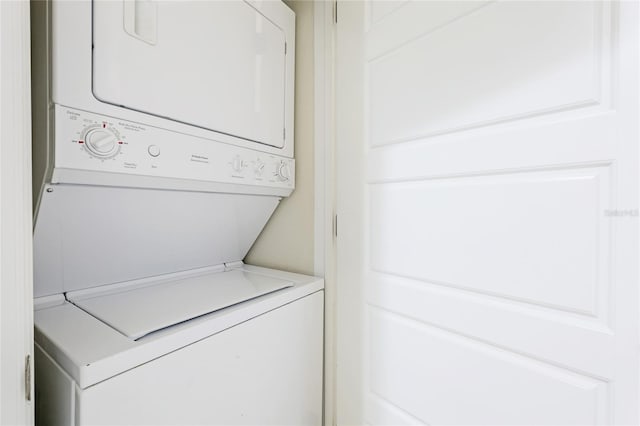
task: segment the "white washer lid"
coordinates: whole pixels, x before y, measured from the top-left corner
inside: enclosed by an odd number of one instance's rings
[[[137,339],[153,332],[278,290],[293,286],[292,282],[242,270],[231,270],[161,282],[143,286],[120,287],[115,291],[108,291],[90,295],[67,293],[67,299],[72,303],[131,339]]]

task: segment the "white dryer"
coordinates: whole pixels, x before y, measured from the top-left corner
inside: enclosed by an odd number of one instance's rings
[[[294,14],[281,1],[65,1],[32,2],[35,202],[34,267],[36,372],[36,420],[39,425],[321,424],[322,412],[323,280],[318,278],[246,265],[241,262],[282,198],[294,190],[293,127]]]
[[[295,15],[281,0],[213,0],[209,1],[107,0],[50,0],[32,2],[32,70],[34,154],[34,197],[38,196],[46,183],[148,187],[183,190],[229,191],[220,183],[238,185],[237,189],[250,185],[272,188],[270,194],[289,195],[294,186],[293,138],[294,125]],[[214,145],[225,145],[227,150],[219,148],[209,149]]]

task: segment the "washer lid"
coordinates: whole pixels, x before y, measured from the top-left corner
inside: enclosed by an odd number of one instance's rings
[[[90,294],[82,292],[74,293],[67,293],[67,299],[72,303],[131,339],[135,340],[155,331],[273,292],[285,288],[293,286],[292,282],[242,270],[231,270],[154,283],[143,286],[119,287],[113,290]]]

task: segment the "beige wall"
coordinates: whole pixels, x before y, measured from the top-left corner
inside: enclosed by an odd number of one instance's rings
[[[291,197],[284,199],[246,257],[245,263],[309,274],[313,273],[314,265],[314,91],[313,4],[310,0],[284,1],[296,14],[296,43],[295,130],[296,188]]]

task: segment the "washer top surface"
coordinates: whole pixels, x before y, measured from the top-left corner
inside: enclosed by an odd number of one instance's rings
[[[224,272],[212,273],[170,280],[143,286],[120,287],[112,291],[107,290],[88,295],[81,292],[77,294],[67,293],[67,299],[76,306],[115,329],[129,338],[135,340],[159,330],[273,292],[292,286],[293,282],[243,270],[232,270]]]
[[[200,340],[216,334],[243,322],[259,317],[263,314],[322,290],[325,284],[321,278],[248,265],[237,265],[228,270],[205,274],[210,278],[213,274],[221,278],[241,276],[271,282],[268,278],[293,285],[228,307],[207,313],[159,330],[136,340],[131,339],[100,319],[66,300],[63,294],[36,299],[34,318],[35,344],[39,346],[73,378],[83,389]],[[76,293],[76,299],[89,299],[98,292],[89,289]],[[152,286],[176,281],[175,277],[164,281],[154,278]],[[107,294],[120,294],[128,285],[121,285],[119,290],[114,284],[115,289]],[[117,314],[122,308],[112,301],[112,314]],[[212,293],[193,291],[202,297],[211,297]],[[157,309],[160,305],[148,298],[149,304]],[[154,314],[164,318],[166,312]],[[216,277],[208,283],[218,282]],[[180,300],[174,300],[173,304],[180,304]],[[135,285],[139,290],[143,285]],[[203,276],[194,274],[189,277]]]

